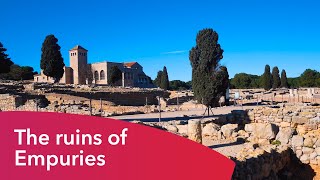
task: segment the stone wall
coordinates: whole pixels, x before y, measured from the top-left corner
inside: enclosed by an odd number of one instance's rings
[[[167,92],[161,91],[157,91],[137,92],[81,92],[71,91],[59,90],[55,90],[51,92],[53,93],[60,94],[66,94],[78,97],[83,97],[83,98],[99,100],[101,99],[106,101],[110,101],[116,105],[129,106],[144,106],[146,103],[147,100],[149,105],[154,105],[158,104],[158,101],[157,96],[165,97],[169,96]]]
[[[280,145],[286,145],[291,148],[296,157],[304,164],[320,165],[320,106],[313,106],[310,104],[283,104],[276,107],[257,107],[251,110],[245,111],[234,111],[229,115],[226,116],[223,123],[227,125],[221,125],[221,134],[228,138],[222,130],[224,127],[229,126],[233,123],[239,126],[233,129],[234,134],[228,135],[231,137],[241,137],[250,142],[265,145],[271,144]],[[205,132],[210,133],[205,126]]]
[[[250,154],[246,152],[247,156],[240,158],[231,158],[236,164],[232,179],[236,180],[239,179],[266,179],[264,178],[273,179],[279,179],[279,176],[284,176],[280,173],[284,168],[290,164],[292,153],[287,147],[281,146],[276,148],[267,150],[268,152],[261,148],[257,148],[254,152]],[[293,177],[287,175],[286,180]],[[244,149],[247,151],[249,149]]]
[[[14,109],[23,104],[23,100],[21,96],[15,95],[4,94],[0,94],[0,110],[5,111]]]
[[[268,122],[276,124],[280,126],[283,126],[296,127],[300,125],[307,125],[306,127],[312,130],[318,129],[318,125],[320,124],[320,106],[313,106],[309,104],[281,104],[280,106],[274,107],[257,107],[250,111],[248,111],[248,116],[251,122]]]

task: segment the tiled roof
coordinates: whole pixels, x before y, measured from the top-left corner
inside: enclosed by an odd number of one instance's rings
[[[79,45],[77,45],[70,50],[76,50],[80,49],[88,51],[86,49]]]
[[[131,67],[137,63],[138,62],[127,62],[129,63],[124,63],[124,66],[129,67]]]

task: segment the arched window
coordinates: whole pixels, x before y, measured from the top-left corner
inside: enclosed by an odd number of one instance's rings
[[[99,75],[98,71],[95,71],[94,74],[94,78],[95,80],[99,80]]]
[[[100,79],[103,80],[105,79],[105,73],[102,69],[100,72]]]

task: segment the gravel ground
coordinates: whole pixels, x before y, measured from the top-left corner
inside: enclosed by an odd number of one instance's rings
[[[187,120],[191,118],[198,119],[202,118],[204,113],[205,109],[199,108],[195,109],[191,109],[187,111],[164,112],[161,113],[161,121],[180,120]],[[159,121],[159,113],[151,113],[147,114],[140,114],[132,115],[114,116],[109,118],[111,118],[125,120],[131,121],[133,120],[137,120],[145,122],[155,122]],[[231,113],[232,110],[240,110],[251,109],[254,107],[252,106],[228,106],[226,107],[222,107],[214,108],[212,109],[213,115],[210,111],[210,116],[209,118],[219,115]]]
[[[218,140],[204,139],[203,142],[204,145],[226,156],[228,156],[235,157],[239,151],[245,147],[245,144],[241,144],[234,141],[226,140]],[[195,119],[199,119],[203,117],[203,114],[205,109],[199,108],[197,109],[192,109],[188,111],[163,112],[161,113],[162,121],[181,120],[186,120],[194,118]],[[115,116],[110,118],[125,120],[129,121],[136,120],[142,121],[145,122],[155,122],[159,121],[159,114],[157,113],[152,113],[148,114],[141,114],[133,115]],[[211,118],[215,116],[231,113],[232,110],[240,110],[251,109],[254,107],[252,106],[229,106],[225,107],[213,108],[212,111],[215,114],[208,117]]]
[[[244,148],[245,148],[246,144],[242,143],[239,143],[235,141],[225,140],[213,140],[206,138],[207,139],[203,139],[203,145],[207,146],[212,149],[226,156],[232,157],[236,157],[238,152]]]

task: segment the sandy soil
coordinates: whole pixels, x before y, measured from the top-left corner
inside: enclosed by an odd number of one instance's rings
[[[180,120],[199,119],[203,117],[205,110],[204,108],[196,108],[186,111],[164,112],[161,112],[161,121]],[[120,116],[114,116],[110,118],[125,120],[131,121],[133,120],[137,120],[145,122],[154,122],[159,121],[159,113],[151,113],[147,114],[128,115]],[[208,117],[204,117],[205,119],[214,117],[218,115],[226,114],[231,113],[232,110],[240,110],[251,109],[254,107],[252,106],[226,106],[228,107],[223,107],[213,108],[212,111],[214,115],[210,112],[210,116]]]
[[[236,142],[237,141],[223,140],[219,140],[203,139],[203,145],[207,146],[212,149],[216,151],[225,156],[230,157],[235,157],[239,151],[245,148],[245,144]]]

